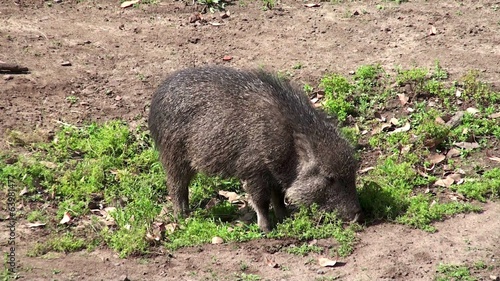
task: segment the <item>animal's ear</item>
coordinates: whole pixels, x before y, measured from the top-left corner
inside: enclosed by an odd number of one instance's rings
[[[306,135],[299,133],[294,133],[294,143],[297,154],[298,155],[301,162],[311,164],[315,163],[316,161],[312,145]]]

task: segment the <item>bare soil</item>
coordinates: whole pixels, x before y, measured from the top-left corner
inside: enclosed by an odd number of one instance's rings
[[[500,2],[493,0],[458,1],[432,1],[416,0],[398,5],[390,2],[360,1],[335,4],[323,1],[320,7],[308,8],[300,1],[283,1],[272,10],[262,11],[262,1],[244,0],[234,1],[226,6],[231,15],[223,20],[219,13],[202,15],[202,22],[190,23],[190,15],[202,8],[187,2],[165,0],[156,5],[142,5],[138,8],[121,9],[119,1],[63,1],[51,5],[41,0],[5,0],[0,3],[0,61],[26,66],[31,71],[27,74],[0,74],[0,124],[1,148],[7,149],[10,130],[21,131],[43,140],[62,123],[79,124],[120,118],[134,125],[144,124],[152,92],[165,75],[180,68],[210,64],[223,64],[239,68],[262,67],[291,74],[295,82],[316,85],[323,75],[330,72],[347,74],[361,65],[378,63],[391,72],[397,66],[408,67],[417,66],[431,68],[437,59],[450,74],[452,79],[458,79],[470,69],[478,69],[484,81],[500,87]],[[259,240],[250,242],[185,248],[171,254],[120,259],[110,249],[99,249],[91,253],[54,254],[44,258],[28,258],[26,252],[41,236],[36,230],[28,229],[23,220],[18,221],[17,257],[20,275],[27,280],[235,280],[246,266],[245,274],[256,274],[267,280],[311,280],[338,276],[340,280],[433,280],[438,263],[469,264],[481,261],[494,266],[494,271],[480,274],[487,281],[490,275],[500,275],[500,202],[491,202],[483,205],[485,211],[480,214],[461,215],[436,224],[438,232],[431,234],[404,226],[387,223],[369,226],[358,234],[359,244],[351,256],[341,260],[341,267],[319,268],[316,253],[302,258],[275,250],[294,241]],[[0,231],[0,244],[7,252],[7,231]],[[268,265],[268,259],[280,265],[276,268]],[[324,240],[317,243],[328,245],[335,241]],[[2,221],[0,227],[7,230],[7,222]],[[224,61],[223,56],[231,56],[232,60]]]

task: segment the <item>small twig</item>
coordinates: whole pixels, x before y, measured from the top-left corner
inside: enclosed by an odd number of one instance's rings
[[[78,130],[78,127],[74,125],[67,123],[65,123],[65,122],[53,119],[54,122],[67,127],[77,128]]]
[[[29,69],[27,67],[19,65],[1,62],[0,63],[0,72],[13,73],[28,73],[29,71]]]

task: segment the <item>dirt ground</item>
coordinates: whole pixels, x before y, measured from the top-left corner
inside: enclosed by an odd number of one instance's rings
[[[0,122],[1,148],[6,149],[8,131],[36,132],[33,136],[48,136],[61,122],[73,124],[119,118],[135,124],[144,124],[152,92],[166,74],[180,68],[210,64],[223,64],[241,68],[262,67],[292,74],[295,82],[316,85],[322,75],[332,71],[346,74],[364,64],[378,63],[391,72],[397,66],[432,67],[437,59],[455,80],[472,68],[479,70],[484,81],[500,87],[500,2],[493,0],[455,1],[431,1],[417,0],[399,5],[391,2],[360,1],[337,4],[322,2],[320,7],[307,8],[302,1],[283,1],[272,10],[262,11],[262,1],[240,0],[228,4],[229,17],[222,19],[219,13],[202,15],[203,21],[190,23],[190,16],[202,7],[179,1],[162,0],[159,4],[122,9],[119,1],[63,0],[59,3],[28,0],[3,0],[0,6],[0,61],[22,65],[31,69],[29,74],[0,74]],[[23,221],[18,221],[19,237],[17,252],[21,276],[27,280],[235,280],[242,264],[249,265],[246,273],[258,275],[268,280],[318,280],[337,277],[341,280],[433,280],[438,263],[471,264],[480,260],[496,268],[483,279],[489,281],[489,275],[500,275],[500,202],[484,204],[484,213],[463,215],[436,224],[439,232],[431,234],[388,223],[370,226],[360,233],[357,248],[351,256],[342,260],[346,264],[332,268],[321,268],[311,260],[318,256],[300,257],[272,250],[287,241],[259,240],[241,244],[213,245],[183,249],[169,255],[120,259],[110,250],[102,249],[89,253],[55,254],[50,258],[27,258],[25,252],[37,239],[36,232],[23,228]],[[274,268],[267,265],[266,259],[273,259],[280,267]],[[2,248],[7,237],[6,232],[0,232]],[[232,60],[224,61],[223,56],[231,56]],[[0,222],[0,226],[6,229],[6,222]],[[318,241],[326,246],[331,241]]]

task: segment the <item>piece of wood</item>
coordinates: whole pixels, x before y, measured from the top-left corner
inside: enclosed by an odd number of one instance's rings
[[[19,65],[1,62],[0,63],[0,72],[15,73],[26,73],[30,70],[27,67]]]

